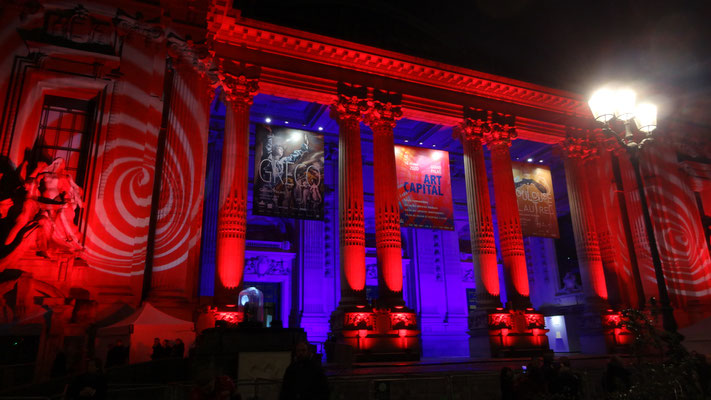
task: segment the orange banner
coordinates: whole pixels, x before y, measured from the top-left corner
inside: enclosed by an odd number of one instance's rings
[[[396,145],[395,150],[397,170],[398,190],[398,197],[401,226],[450,230],[454,230],[454,224],[448,152],[444,151]]]
[[[520,162],[512,162],[514,181],[516,189],[518,207],[520,216],[522,232],[524,236],[534,236],[558,238],[559,232],[555,207],[555,200],[551,176],[550,167]]]

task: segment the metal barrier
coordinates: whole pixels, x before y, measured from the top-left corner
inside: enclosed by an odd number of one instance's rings
[[[270,400],[272,399],[277,400],[279,396],[282,380],[258,379],[254,379],[252,380],[239,380],[237,383],[237,387],[243,400]]]
[[[328,379],[331,399],[346,400],[354,399],[363,400],[392,400],[404,398],[411,400],[449,399],[456,400],[500,399],[499,372],[492,370],[452,374],[408,374],[332,376]],[[161,384],[110,384],[107,399],[112,400],[130,399],[135,400],[189,400],[194,385],[186,381]],[[281,380],[258,379],[237,380],[237,388],[243,400],[278,400],[281,387]],[[602,370],[580,370],[582,395],[581,400],[603,399],[604,395],[601,383]],[[33,396],[0,396],[0,400],[60,400],[64,397],[60,394],[51,397]]]
[[[0,400],[52,400],[54,399],[50,397],[36,396],[0,396]]]

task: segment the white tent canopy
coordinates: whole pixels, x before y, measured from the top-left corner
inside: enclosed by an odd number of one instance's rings
[[[106,354],[111,345],[118,339],[122,339],[125,345],[129,345],[129,363],[150,362],[154,338],[167,339],[173,342],[179,337],[184,343],[186,351],[195,339],[194,323],[177,318],[158,310],[147,301],[130,316],[116,323],[99,329],[97,333],[97,354],[101,356]]]

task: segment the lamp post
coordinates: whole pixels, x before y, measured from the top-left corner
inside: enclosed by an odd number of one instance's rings
[[[677,327],[668,293],[657,243],[654,233],[646,196],[641,175],[639,157],[641,149],[654,140],[653,132],[656,128],[657,107],[651,103],[636,104],[636,93],[630,89],[619,89],[615,90],[604,88],[595,92],[589,101],[590,108],[596,121],[602,124],[605,135],[615,139],[627,151],[636,179],[641,205],[645,229],[650,248],[658,289],[664,329],[668,332],[676,333]],[[624,131],[616,131],[612,125],[620,121],[624,126]]]

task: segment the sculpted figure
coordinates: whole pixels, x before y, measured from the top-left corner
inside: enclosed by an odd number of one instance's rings
[[[35,170],[28,176],[24,177],[24,187],[26,194],[21,213],[17,218],[5,241],[6,246],[11,244],[17,240],[19,234],[26,238],[36,229],[37,254],[44,257],[48,257],[47,250],[51,247],[56,247],[74,252],[82,251],[78,230],[73,221],[76,209],[82,206],[82,190],[74,181],[72,177],[65,169],[65,162],[63,158],[56,158],[50,165],[40,162]],[[24,176],[25,164],[20,167],[20,176]]]

